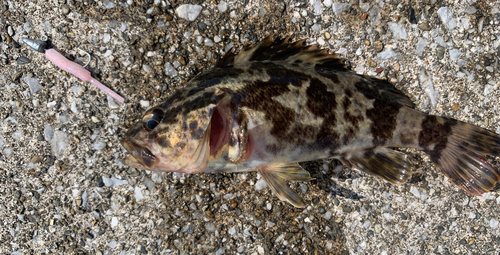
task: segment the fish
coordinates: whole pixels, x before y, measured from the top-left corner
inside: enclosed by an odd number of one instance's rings
[[[478,196],[492,189],[500,179],[500,172],[485,160],[485,155],[500,156],[500,136],[488,130],[450,118],[426,114],[418,110],[410,98],[388,81],[354,73],[337,54],[330,54],[327,49],[319,49],[317,45],[307,45],[306,40],[292,42],[289,36],[281,39],[273,35],[255,44],[243,48],[237,54],[233,48],[219,60],[213,68],[196,76],[175,92],[162,103],[147,110],[141,118],[124,135],[121,144],[130,153],[123,162],[131,167],[153,171],[175,172],[192,174],[226,172],[258,172],[271,190],[279,199],[299,208],[306,207],[305,201],[289,187],[288,181],[299,182],[313,180],[310,174],[297,163],[311,160],[334,158],[347,166],[379,177],[392,184],[404,184],[412,175],[413,171],[405,153],[394,148],[415,148],[426,153],[434,164],[455,184],[470,194]]]

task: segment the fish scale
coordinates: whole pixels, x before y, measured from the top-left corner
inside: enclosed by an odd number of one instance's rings
[[[245,48],[236,55],[232,49],[211,69],[195,77],[163,103],[148,110],[140,121],[128,131],[121,142],[130,154],[124,162],[130,166],[147,170],[192,173],[233,172],[257,171],[280,199],[298,207],[304,207],[307,203],[288,186],[287,181],[311,181],[310,174],[296,163],[334,157],[349,166],[377,176],[389,182],[397,184],[404,183],[411,177],[412,171],[405,154],[392,148],[416,148],[429,154],[430,158],[456,185],[473,195],[479,195],[493,188],[500,179],[500,172],[483,159],[485,155],[499,156],[500,152],[500,136],[487,130],[453,119],[425,114],[417,110],[409,98],[387,81],[357,74],[348,69],[342,60],[324,50],[319,50],[316,45],[306,45],[304,40],[291,43],[289,38],[279,39],[271,36],[256,44]]]

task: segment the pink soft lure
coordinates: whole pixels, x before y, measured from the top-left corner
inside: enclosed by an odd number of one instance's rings
[[[92,84],[112,97],[119,102],[122,103],[125,101],[124,98],[119,95],[106,86],[101,83],[90,75],[92,74],[82,66],[65,58],[65,57],[54,49],[48,49],[50,44],[46,41],[42,41],[34,40],[28,38],[24,38],[23,42],[30,46],[33,49],[37,51],[45,54],[46,58],[63,70],[74,75],[83,81],[88,82]]]
[[[53,49],[47,49],[45,53],[46,58],[63,70],[74,75],[83,81],[88,82],[94,85],[121,103],[124,103],[124,98],[119,95],[106,86],[99,82],[99,81],[92,77],[90,72],[80,65],[67,59],[60,53]]]

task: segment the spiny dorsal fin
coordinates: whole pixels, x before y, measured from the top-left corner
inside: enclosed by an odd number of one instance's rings
[[[324,68],[339,70],[348,70],[347,66],[344,64],[344,60],[339,58],[337,54],[329,54],[327,49],[320,50],[317,45],[307,45],[305,40],[302,40],[290,43],[290,37],[280,39],[272,35],[257,43],[246,47],[236,54],[233,49],[227,52],[223,58],[217,62],[217,67],[221,67],[231,65],[244,65],[249,62],[258,61],[286,61],[292,63],[309,66],[310,67],[318,66]]]
[[[382,80],[374,77],[360,76],[360,81],[355,83],[355,87],[369,98],[378,99],[387,102],[395,104],[403,105],[410,108],[415,108],[413,101],[406,95],[402,91],[398,90],[395,86],[386,80]]]

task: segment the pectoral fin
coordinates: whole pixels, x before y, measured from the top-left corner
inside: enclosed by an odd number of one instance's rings
[[[412,171],[406,159],[406,154],[387,148],[379,148],[374,150],[370,150],[362,153],[349,155],[346,159],[348,161],[357,168],[367,173],[375,175],[391,183],[396,184],[404,183],[411,177]]]
[[[210,154],[210,133],[211,127],[209,125],[202,138],[198,146],[195,151],[188,160],[188,164],[183,167],[185,173],[198,173],[203,171],[207,168],[209,160]]]
[[[291,163],[289,164],[282,164],[270,165],[262,166],[257,169],[258,173],[262,176],[275,195],[281,200],[289,203],[296,207],[301,208],[306,207],[304,200],[300,197],[292,190],[286,182],[286,180],[295,181],[307,181],[315,179],[311,178],[309,172],[305,171],[301,166],[295,163]]]

